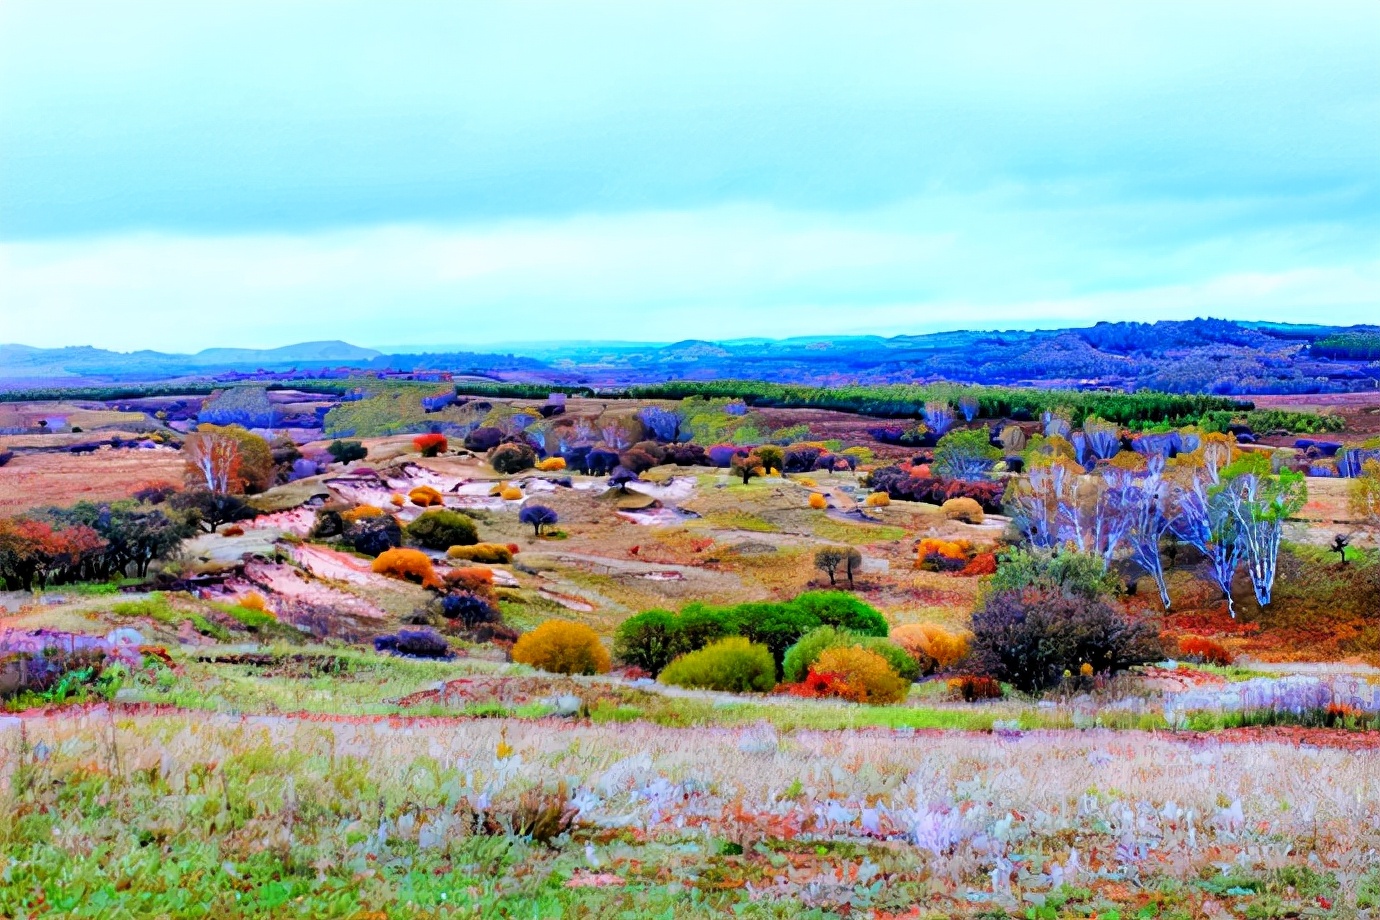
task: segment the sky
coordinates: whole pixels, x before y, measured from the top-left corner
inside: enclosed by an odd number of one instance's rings
[[[605,339],[660,341],[1079,325],[1201,316],[1322,323],[1380,322],[1380,4],[1364,2],[847,2],[415,2],[0,0],[0,342],[192,351],[211,346],[264,347],[331,338],[371,346]]]

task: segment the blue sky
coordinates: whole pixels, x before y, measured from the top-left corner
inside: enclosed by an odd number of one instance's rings
[[[660,3],[94,2],[0,0],[0,341],[190,350],[340,337],[361,345],[466,344],[576,338],[663,340],[1056,325],[1201,316],[1336,322],[1380,321],[1380,4],[1352,3]]]

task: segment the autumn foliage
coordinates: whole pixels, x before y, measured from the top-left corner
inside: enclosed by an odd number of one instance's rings
[[[1225,667],[1231,665],[1234,659],[1230,652],[1219,642],[1210,638],[1193,635],[1187,635],[1178,638],[1178,650],[1181,657],[1188,660]]]
[[[394,548],[383,551],[373,562],[372,569],[375,573],[413,582],[429,588],[441,588],[443,583],[436,573],[429,557],[419,550],[402,548]]]
[[[419,435],[413,439],[413,447],[424,457],[434,457],[448,450],[448,442],[444,435],[437,433]]]
[[[899,626],[892,629],[890,639],[902,648],[919,663],[923,672],[932,673],[937,670],[947,670],[966,657],[969,650],[969,638],[966,633],[952,632],[932,623],[923,623]]]
[[[422,507],[440,506],[444,502],[442,494],[432,486],[417,486],[409,492],[408,497],[413,504]]]
[[[566,674],[606,674],[611,668],[611,657],[592,629],[585,625],[563,620],[549,620],[521,636],[513,646],[512,657],[514,661],[553,673]]]
[[[910,685],[895,672],[881,655],[857,645],[826,649],[810,669],[805,681],[788,689],[793,695],[807,697],[835,697],[859,703],[885,704],[899,702],[905,698]]]

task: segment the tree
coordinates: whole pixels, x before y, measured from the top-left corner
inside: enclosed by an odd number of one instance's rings
[[[1171,535],[1172,524],[1169,514],[1169,486],[1164,477],[1165,460],[1156,454],[1150,458],[1142,475],[1135,480],[1133,490],[1128,494],[1126,506],[1130,526],[1125,538],[1132,558],[1155,581],[1164,609],[1170,611],[1171,601],[1168,591],[1161,549],[1162,542]]]
[[[755,452],[765,473],[779,472],[783,469],[784,461],[784,452],[780,446],[767,444],[756,447]]]
[[[818,550],[814,557],[814,564],[815,568],[825,572],[828,576],[831,587],[836,585],[836,573],[839,567],[845,562],[847,549],[840,547],[825,547]]]
[[[528,504],[522,508],[519,514],[519,522],[534,527],[534,537],[540,537],[545,529],[558,523],[559,519],[557,512],[549,507],[537,504]]]
[[[922,411],[929,430],[937,437],[942,437],[952,428],[956,421],[956,417],[952,408],[946,402],[932,401],[925,404]]]
[[[241,460],[239,445],[235,439],[221,433],[199,432],[189,436],[184,442],[183,452],[187,460],[187,479],[213,495],[225,495],[243,492],[244,481],[240,474]]]
[[[219,526],[226,523],[253,518],[256,513],[238,495],[214,492],[199,486],[174,494],[168,502],[174,509],[185,512],[189,523],[193,525],[200,525],[208,533],[214,533]]]
[[[1257,601],[1262,607],[1270,604],[1284,522],[1306,504],[1307,492],[1303,475],[1288,469],[1270,472],[1270,459],[1262,454],[1250,454],[1224,470],[1222,491],[1227,507],[1234,519],[1244,550],[1245,560]]]
[[[751,451],[745,454],[735,453],[731,461],[731,468],[734,473],[742,478],[743,484],[747,485],[750,479],[761,476],[765,474],[764,465],[757,451]]]
[[[932,468],[936,474],[944,478],[971,481],[979,481],[987,479],[992,468],[1001,457],[1000,451],[991,445],[989,433],[982,428],[951,432],[941,437],[936,447]]]
[[[1238,524],[1223,486],[1222,472],[1226,465],[1228,455],[1213,451],[1186,458],[1170,488],[1170,527],[1176,537],[1199,550],[1207,559],[1212,579],[1223,592],[1231,615],[1236,616],[1231,592],[1233,579],[1243,553]]]

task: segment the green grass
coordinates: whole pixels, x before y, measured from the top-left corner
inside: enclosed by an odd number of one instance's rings
[[[185,611],[175,607],[164,593],[156,592],[147,598],[119,603],[111,606],[111,613],[122,617],[147,618],[171,627],[176,628],[184,622],[190,622],[197,633],[222,641],[229,641],[232,634],[224,627],[211,621],[202,613],[195,611]]]

